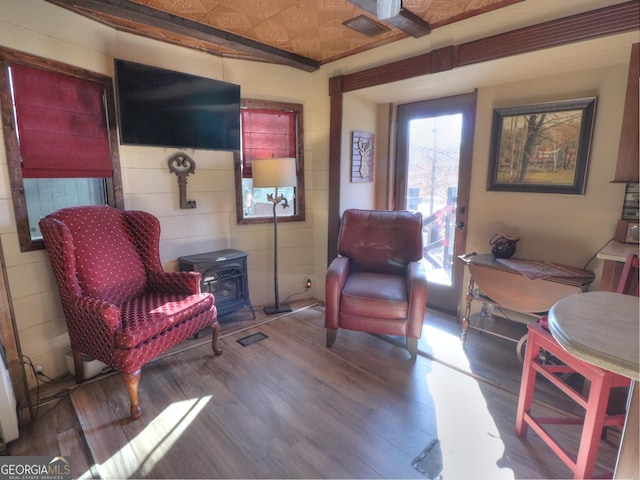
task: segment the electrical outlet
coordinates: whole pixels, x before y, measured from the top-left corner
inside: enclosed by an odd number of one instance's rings
[[[37,373],[41,373],[43,370],[43,365],[40,363],[35,363],[33,366],[35,372]]]
[[[305,287],[306,289],[310,289],[312,286],[312,282],[310,278],[308,278],[305,283]]]

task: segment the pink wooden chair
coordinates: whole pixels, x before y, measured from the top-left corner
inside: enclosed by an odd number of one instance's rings
[[[520,437],[525,437],[530,426],[552,450],[572,471],[575,479],[592,478],[603,428],[607,426],[623,427],[626,413],[608,413],[609,400],[612,389],[619,387],[629,388],[630,379],[595,366],[577,358],[562,348],[547,329],[538,324],[528,324],[527,346],[524,361],[516,420],[516,434]],[[543,376],[585,410],[584,418],[552,417],[536,417],[531,411],[537,373]],[[542,426],[546,424],[567,425],[583,425],[577,455],[572,455]],[[638,295],[638,256],[631,254],[626,261],[617,291],[618,293]],[[586,395],[576,390],[566,382],[568,373],[581,375],[591,383]],[[546,364],[540,360],[541,349],[562,361],[561,365]]]
[[[130,415],[134,420],[141,416],[138,395],[141,367],[207,326],[213,327],[212,347],[215,354],[222,353],[217,344],[219,328],[213,294],[200,292],[200,274],[196,272],[164,272],[160,262],[159,251],[160,226],[157,218],[145,212],[135,211],[122,211],[106,206],[85,206],[62,209],[47,216],[39,222],[57,284],[70,338],[77,384],[83,381],[82,353],[101,361],[120,371],[131,400]]]

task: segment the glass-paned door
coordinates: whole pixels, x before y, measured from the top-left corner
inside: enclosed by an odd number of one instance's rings
[[[464,253],[466,216],[469,192],[470,162],[473,134],[473,117],[475,105],[475,95],[471,94],[402,105],[398,107],[397,165],[396,174],[396,207],[420,211],[423,217],[423,261],[429,282],[428,306],[457,315],[462,285],[463,268],[456,257]]]

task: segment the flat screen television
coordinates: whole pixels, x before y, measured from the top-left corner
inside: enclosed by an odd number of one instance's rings
[[[122,60],[115,59],[115,84],[118,108],[120,144],[216,150],[240,150],[240,86],[225,82]]]

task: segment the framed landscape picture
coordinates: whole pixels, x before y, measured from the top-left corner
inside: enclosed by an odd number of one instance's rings
[[[596,97],[494,109],[487,189],[491,191],[506,191],[552,193],[584,195],[592,131],[595,117]]]

